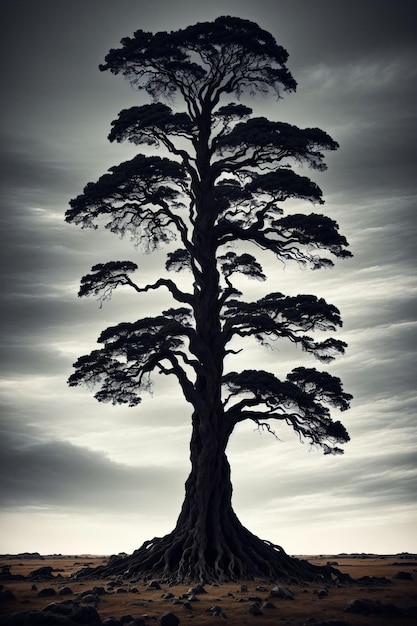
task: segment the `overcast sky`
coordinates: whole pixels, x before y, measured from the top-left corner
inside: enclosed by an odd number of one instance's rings
[[[63,221],[69,200],[110,167],[134,155],[132,148],[107,142],[111,122],[122,108],[147,101],[120,78],[97,70],[108,50],[139,28],[151,31],[175,29],[228,14],[250,19],[271,32],[290,54],[288,65],[300,87],[281,101],[259,99],[250,103],[256,113],[302,126],[319,126],[340,143],[341,149],[329,156],[327,173],[306,172],[324,190],[324,212],[336,219],[349,242],[355,259],[338,262],[333,270],[310,273],[264,258],[269,282],[243,285],[254,298],[270,291],[317,294],[340,308],[345,325],[337,336],[350,344],[348,353],[327,369],[342,378],[346,390],[355,395],[351,410],[339,416],[352,436],[343,456],[331,457],[300,443],[291,430],[279,431],[280,442],[243,424],[233,435],[228,449],[234,487],[234,507],[242,522],[261,537],[279,543],[291,554],[417,551],[416,515],[417,453],[415,362],[416,326],[416,73],[416,4],[407,0],[212,0],[205,2],[182,0],[1,0],[2,89],[1,185],[1,320],[0,553],[26,551],[106,554],[137,549],[145,539],[171,531],[180,509],[189,465],[190,411],[174,382],[156,381],[154,395],[134,409],[100,405],[87,389],[69,389],[65,383],[76,357],[93,349],[99,332],[110,324],[137,319],[173,305],[166,293],[136,296],[120,291],[101,310],[95,299],[77,299],[78,282],[94,263],[125,258],[139,262],[141,283],[160,276],[164,254],[141,257],[129,244],[108,233],[84,231]],[[253,364],[282,376],[305,357],[292,351],[271,352],[249,343],[232,368]]]

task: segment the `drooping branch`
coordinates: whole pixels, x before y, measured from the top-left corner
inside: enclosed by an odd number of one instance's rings
[[[81,280],[81,285],[78,296],[85,296],[94,295],[98,296],[101,303],[106,300],[110,299],[114,289],[123,285],[131,287],[138,293],[142,293],[164,287],[168,289],[176,301],[192,305],[192,295],[181,290],[177,286],[174,282],[168,279],[159,278],[155,283],[140,287],[127,275],[139,268],[136,264],[129,261],[112,261],[104,264],[98,264],[92,267],[92,273],[84,276]]]
[[[269,432],[274,432],[270,421],[286,421],[301,437],[322,448],[325,454],[339,454],[344,452],[336,444],[349,442],[349,435],[341,423],[333,421],[330,414],[330,407],[335,407],[342,411],[348,409],[352,396],[344,392],[340,379],[325,372],[319,372],[313,368],[295,368],[287,377],[285,381],[281,381],[272,374],[261,370],[245,370],[240,373],[232,372],[223,376],[223,383],[228,394],[224,401],[225,407],[225,419],[233,424],[250,419],[260,426],[266,425]]]
[[[185,343],[186,338],[191,345],[198,341],[190,322],[190,310],[186,308],[165,310],[161,316],[144,318],[134,323],[122,323],[104,330],[97,341],[105,346],[100,350],[95,350],[89,355],[81,357],[74,365],[75,371],[68,381],[71,386],[86,384],[93,386],[101,386],[95,396],[99,401],[134,406],[141,401],[139,392],[149,389],[150,381],[148,374],[157,368],[163,373],[169,373],[163,362],[168,361],[171,365],[170,373],[176,376],[187,400],[196,403],[194,384],[183,367],[179,363],[178,358],[197,375],[200,371],[200,363],[189,355],[194,353],[189,351]]]
[[[304,333],[318,330],[322,332],[333,331],[342,324],[339,311],[334,305],[330,305],[323,299],[311,295],[285,296],[280,293],[272,293],[255,302],[247,303],[234,299],[230,299],[224,303],[223,320],[223,336],[226,345],[234,336],[247,337],[253,337],[262,344],[272,346],[277,340],[286,339],[302,347],[305,351],[310,353],[321,362],[328,362],[332,360],[339,354],[343,354],[346,347],[345,343],[332,337],[322,341],[315,340]]]
[[[123,236],[128,231],[135,241],[142,241],[149,250],[155,249],[160,242],[168,243],[179,233],[186,240],[187,226],[173,210],[185,207],[179,199],[183,193],[186,174],[181,164],[166,158],[150,157],[139,154],[131,160],[111,168],[109,173],[104,175],[95,183],[88,183],[82,194],[70,202],[71,209],[66,212],[66,220],[85,227],[97,228],[97,222],[101,217],[110,218],[105,227]]]
[[[338,148],[338,144],[325,132],[316,128],[301,129],[288,123],[276,122],[260,117],[236,124],[228,134],[220,136],[214,141],[216,153],[221,158],[213,164],[213,170],[217,176],[225,172],[233,173],[249,167],[274,170],[283,160],[286,164],[291,160],[300,163],[306,163],[309,167],[322,171],[326,169],[324,159],[323,150],[334,150]]]
[[[337,222],[325,216],[316,214],[304,215],[293,214],[278,219],[272,220],[267,228],[260,229],[256,223],[248,227],[244,224],[226,219],[220,220],[216,228],[219,245],[223,245],[236,240],[252,242],[262,249],[271,251],[281,260],[292,260],[304,265],[309,264],[314,269],[333,266],[333,260],[314,254],[314,250],[327,250],[336,257],[343,258],[348,258],[352,256],[345,248],[348,244],[344,236],[339,234]]]

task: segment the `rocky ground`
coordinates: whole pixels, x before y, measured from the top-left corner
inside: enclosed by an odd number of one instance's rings
[[[75,573],[83,568],[105,565],[107,557],[22,554],[0,556],[0,624],[7,626],[80,626],[84,624],[94,626],[172,626],[191,624],[200,626],[226,623],[230,626],[262,625],[269,626],[352,626],[356,625],[379,626],[409,626],[417,624],[417,555],[404,554],[392,556],[350,555],[303,557],[316,564],[325,564],[330,561],[341,571],[355,579],[355,584],[323,586],[311,584],[305,585],[276,582],[272,584],[260,580],[204,586],[192,585],[167,586],[160,581],[128,581],[118,578],[83,581],[77,580]]]

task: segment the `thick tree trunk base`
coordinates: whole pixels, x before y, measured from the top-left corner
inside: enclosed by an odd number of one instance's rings
[[[238,523],[233,540],[226,545],[219,545],[215,554],[204,554],[189,529],[184,530],[176,529],[166,536],[147,541],[131,555],[126,557],[112,557],[107,565],[93,569],[89,568],[81,570],[74,575],[76,579],[105,578],[115,576],[137,581],[159,580],[167,584],[226,582],[250,580],[254,579],[273,582],[282,581],[294,583],[319,582],[325,583],[338,582],[347,582],[353,579],[331,566],[318,566],[297,558],[289,556],[281,547],[259,538]]]

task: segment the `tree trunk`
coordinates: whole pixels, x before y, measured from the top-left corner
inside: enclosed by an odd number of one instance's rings
[[[281,547],[260,539],[243,527],[232,508],[232,488],[229,465],[225,452],[228,436],[225,432],[220,438],[213,430],[211,436],[207,431],[207,423],[200,429],[201,424],[195,420],[191,442],[191,457],[192,469],[185,486],[185,499],[176,526],[172,532],[161,538],[155,538],[146,542],[129,557],[113,557],[107,566],[78,572],[76,578],[105,577],[118,574],[130,579],[141,580],[158,579],[173,584],[188,582],[236,581],[258,579],[274,581],[280,580],[303,581],[332,581],[332,576],[339,577],[340,572],[330,567],[319,567],[287,555]]]

